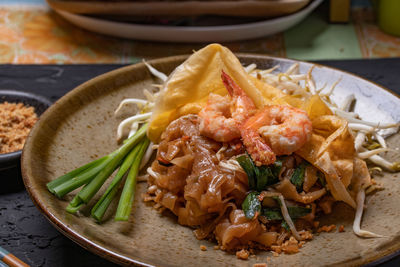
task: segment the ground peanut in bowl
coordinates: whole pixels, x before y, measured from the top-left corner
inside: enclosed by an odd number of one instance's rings
[[[0,104],[0,154],[8,153],[20,150],[22,149],[29,132],[38,119],[33,107],[26,106],[22,103],[13,103],[5,102]]]

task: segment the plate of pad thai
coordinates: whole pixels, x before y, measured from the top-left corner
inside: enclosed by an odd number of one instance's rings
[[[218,44],[211,44],[191,55],[159,59],[122,68],[100,76],[85,83],[64,96],[45,113],[32,131],[23,151],[22,170],[26,187],[36,205],[60,231],[87,249],[120,264],[138,264],[146,266],[251,265],[263,266],[296,265],[326,266],[335,264],[349,266],[367,264],[399,250],[400,220],[398,172],[400,168],[398,150],[400,113],[396,108],[400,103],[399,98],[378,85],[351,74],[327,67],[310,63],[250,54],[233,54],[229,49]]]

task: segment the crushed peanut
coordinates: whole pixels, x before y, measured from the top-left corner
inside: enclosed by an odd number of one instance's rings
[[[298,244],[299,242],[292,236],[291,235],[290,239],[284,242],[281,247],[283,252],[286,254],[293,254],[299,252],[299,248]]]
[[[4,153],[8,153],[20,150],[23,148],[26,139],[31,129],[38,119],[33,107],[28,107],[21,103],[11,103],[5,102],[0,104],[0,154]]]
[[[313,239],[313,234],[309,231],[300,231],[299,234],[303,241],[304,240],[309,240]]]
[[[327,226],[326,225],[319,228],[317,230],[318,233],[323,232],[331,232],[335,230],[336,229],[336,225],[332,224],[333,225]]]
[[[238,259],[247,260],[250,254],[248,250],[243,249],[241,250],[236,252],[236,256]]]

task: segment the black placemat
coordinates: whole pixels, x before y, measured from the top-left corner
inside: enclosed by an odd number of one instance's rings
[[[113,264],[83,249],[58,232],[34,206],[24,188],[16,169],[0,173],[0,179],[3,183],[0,187],[0,245],[8,250],[24,261],[33,266],[113,266]],[[11,89],[32,92],[42,95],[54,101],[78,85],[98,75],[123,66],[124,65],[0,65],[0,89]],[[380,84],[400,95],[400,58],[395,59],[351,60],[329,61],[319,61],[318,63],[331,66],[354,73]],[[397,257],[381,266],[400,266],[400,258]]]

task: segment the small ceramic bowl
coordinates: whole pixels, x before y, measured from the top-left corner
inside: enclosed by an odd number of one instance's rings
[[[35,108],[35,112],[38,117],[53,103],[46,98],[42,96],[26,92],[11,90],[0,90],[0,103],[6,102],[15,103],[22,103],[27,106],[31,106]],[[19,163],[21,155],[22,149],[11,153],[0,154],[0,172],[8,169],[16,167]]]

